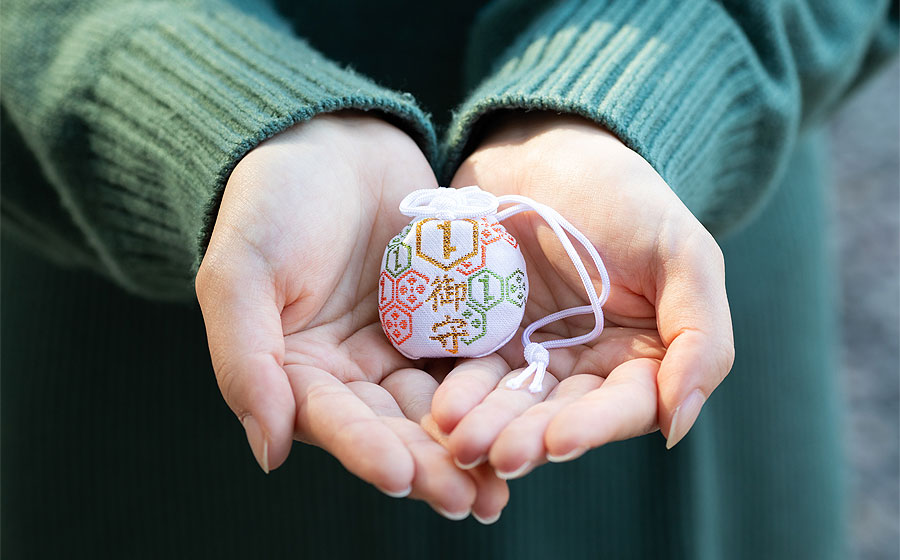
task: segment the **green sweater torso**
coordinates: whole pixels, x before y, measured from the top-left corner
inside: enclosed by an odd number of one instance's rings
[[[114,3],[97,1],[45,5],[9,1],[2,12],[2,258],[2,552],[4,557],[356,557],[840,558],[844,556],[839,403],[832,349],[836,329],[825,240],[824,181],[815,126],[894,47],[897,21],[885,2],[773,2],[766,4],[691,2],[493,2],[479,12],[477,2],[411,10],[399,2],[265,6],[211,2]],[[239,157],[264,138],[317,113],[343,108],[373,109],[410,132],[446,180],[492,113],[507,109],[541,109],[582,114],[610,128],[652,163],[696,215],[718,236],[726,256],[738,359],[731,375],[710,401],[689,438],[668,453],[659,434],[603,447],[570,464],[545,467],[513,485],[511,503],[496,526],[447,522],[419,503],[391,500],[348,474],[326,453],[297,443],[286,465],[265,478],[258,470],[214,383],[199,311],[189,302],[192,279],[224,180]]]

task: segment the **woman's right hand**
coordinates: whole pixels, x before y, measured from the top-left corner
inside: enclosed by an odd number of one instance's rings
[[[733,333],[725,285],[724,260],[716,242],[647,161],[598,124],[575,116],[536,112],[527,114],[513,113],[499,120],[456,173],[453,186],[477,185],[497,195],[521,194],[554,208],[582,232],[604,257],[612,286],[604,310],[607,325],[600,336],[587,344],[551,350],[550,368],[539,393],[509,389],[505,383],[524,369],[523,349],[518,339],[492,355],[460,363],[447,377],[434,396],[432,414],[441,430],[448,433],[448,447],[460,465],[488,462],[505,478],[518,478],[547,461],[569,461],[593,448],[661,429],[670,448],[683,438],[699,415],[702,405],[731,369],[734,357]],[[524,212],[503,222],[523,247],[530,287],[525,313],[525,325],[562,309],[590,304],[580,277],[554,232],[533,212]],[[539,342],[576,336],[591,331],[595,318],[590,314],[548,324],[534,338]],[[595,288],[600,292],[599,278],[594,278]]]
[[[377,311],[377,283],[384,246],[409,220],[397,211],[400,200],[412,190],[437,186],[431,167],[413,141],[400,130],[379,119],[354,112],[318,116],[281,133],[259,145],[241,160],[228,180],[208,249],[196,277],[196,290],[205,320],[212,361],[223,397],[243,424],[255,458],[266,473],[284,462],[294,439],[319,446],[335,456],[348,470],[392,496],[407,496],[423,499],[448,518],[460,518],[471,512],[482,521],[496,519],[508,500],[508,488],[487,465],[475,471],[459,470],[448,451],[419,426],[429,412],[438,380],[395,351],[383,334]]]

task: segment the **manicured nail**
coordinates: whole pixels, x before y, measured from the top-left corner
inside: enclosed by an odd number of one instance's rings
[[[473,510],[472,515],[479,523],[485,525],[490,525],[496,522],[500,517],[502,512],[499,512],[494,516],[487,518],[480,518]]]
[[[532,465],[531,461],[527,461],[516,469],[512,471],[503,471],[495,470],[497,477],[504,480],[516,479],[523,475]]]
[[[255,459],[265,474],[269,474],[268,447],[268,441],[259,424],[252,415],[246,415],[242,420],[243,427],[245,428],[246,435]]]
[[[581,447],[576,447],[576,448],[567,453],[560,455],[553,455],[548,453],[546,456],[547,460],[554,463],[559,463],[569,461],[578,458],[586,452],[586,449]]]
[[[487,459],[487,455],[483,455],[477,459],[473,462],[466,464],[461,463],[455,456],[454,459],[454,463],[461,469],[465,470],[469,470],[478,466],[485,462]]]
[[[403,490],[398,492],[392,492],[384,489],[377,486],[376,487],[380,491],[386,495],[393,498],[405,498],[410,494],[412,490],[412,485]]]
[[[436,511],[443,516],[448,519],[452,521],[457,521],[462,520],[468,517],[471,513],[471,509],[467,509],[461,512],[457,513],[452,513],[445,510],[439,507],[435,507]]]
[[[686,435],[693,425],[696,420],[705,401],[705,397],[699,389],[694,389],[675,410],[670,427],[666,445],[666,449],[671,449]]]

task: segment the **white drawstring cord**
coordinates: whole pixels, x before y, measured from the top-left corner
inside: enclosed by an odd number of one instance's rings
[[[507,381],[507,388],[518,389],[533,373],[534,377],[528,389],[533,393],[540,392],[549,361],[549,349],[568,347],[586,343],[599,336],[603,329],[604,321],[602,307],[608,298],[611,285],[607,271],[595,247],[586,237],[552,208],[519,195],[505,195],[498,198],[499,205],[513,203],[517,204],[498,213],[497,218],[499,222],[521,212],[532,210],[539,214],[555,233],[572,261],[581,279],[590,301],[590,305],[571,308],[554,313],[534,322],[524,329],[522,337],[525,358],[528,365],[519,375]],[[530,338],[533,333],[545,325],[572,316],[592,313],[596,316],[593,330],[583,335],[566,339],[551,340],[541,343],[531,342]],[[576,239],[587,251],[600,275],[602,291],[599,297],[581,258],[568,237],[567,233]]]

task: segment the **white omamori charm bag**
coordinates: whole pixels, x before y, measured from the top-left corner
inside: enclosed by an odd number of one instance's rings
[[[549,349],[585,344],[600,335],[603,327],[602,306],[608,297],[610,284],[607,272],[597,251],[587,239],[552,208],[518,195],[495,196],[473,186],[459,189],[440,188],[414,191],[400,203],[400,212],[415,219],[387,244],[379,280],[379,314],[385,334],[398,351],[412,359],[427,357],[480,357],[497,351],[514,336],[523,319],[529,288],[526,265],[517,241],[499,222],[515,214],[526,211],[536,211],[556,233],[576,267],[591,304],[561,311],[536,321],[523,330],[522,338],[528,368],[507,383],[509,388],[517,389],[534,373],[530,391],[539,393],[549,360]],[[529,339],[537,329],[552,322],[577,314],[595,314],[595,327],[591,332],[578,337],[535,343]],[[599,296],[567,233],[587,250],[600,275],[602,290]],[[500,205],[514,205],[498,212]]]

